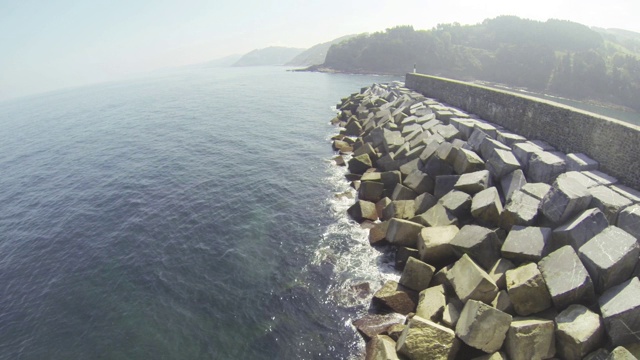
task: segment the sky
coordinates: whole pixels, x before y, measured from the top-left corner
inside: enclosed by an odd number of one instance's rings
[[[232,0],[0,0],[0,100],[41,92],[93,83],[118,80],[159,69],[203,62],[234,54],[243,54],[255,49],[271,46],[309,47],[344,35],[379,31],[399,25],[412,25],[416,29],[430,29],[441,23],[475,24],[500,15],[512,15],[544,21],[550,18],[575,21],[590,26],[625,29],[640,32],[640,0],[526,0],[394,0]]]

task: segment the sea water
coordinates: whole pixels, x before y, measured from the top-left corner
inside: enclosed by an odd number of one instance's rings
[[[368,246],[367,233],[344,215],[354,193],[343,177],[344,171],[331,163],[330,137],[338,130],[327,123],[335,114],[331,108],[339,99],[371,83],[398,80],[390,77],[288,72],[280,67],[251,68],[191,68],[165,72],[133,80],[59,91],[0,103],[0,345],[0,359],[331,359],[358,358],[363,343],[349,322],[367,311],[369,295],[386,279],[397,277],[385,252]]]

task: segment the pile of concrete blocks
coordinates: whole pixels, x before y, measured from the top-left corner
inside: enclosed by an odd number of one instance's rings
[[[599,171],[597,163],[584,154],[563,154],[542,140],[530,140],[494,124],[404,88],[402,83],[375,84],[341,100],[338,115],[332,122],[343,129],[333,139],[336,165],[349,167],[347,177],[359,195],[348,212],[355,221],[369,224],[371,245],[394,245],[397,269],[402,272],[399,282],[389,281],[373,295],[372,309],[380,315],[381,322],[367,331],[355,324],[367,342],[367,359],[634,359],[640,352],[640,244],[640,192]]]

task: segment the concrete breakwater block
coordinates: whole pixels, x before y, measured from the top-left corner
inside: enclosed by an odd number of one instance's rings
[[[640,253],[640,249],[637,239],[619,228],[614,226],[610,226],[592,238],[579,248],[578,254],[589,273],[593,281],[596,292],[601,293],[613,286],[617,285],[628,279],[629,279],[637,264]]]
[[[397,342],[397,349],[399,353],[411,359],[453,360],[455,357],[460,347],[460,343],[453,330],[447,328],[443,326],[422,318],[418,316],[414,316],[410,321]]]
[[[555,317],[556,329],[557,352],[563,358],[569,360],[580,360],[603,344],[605,335],[604,326],[601,317],[584,306],[580,305],[571,305]]]
[[[585,154],[559,152],[544,141],[527,139],[491,123],[403,88],[398,82],[386,85],[374,84],[343,100],[338,106],[341,110],[333,123],[344,128],[331,144],[349,170],[345,175],[358,195],[347,213],[369,231],[369,243],[385,253],[393,248],[399,281],[388,281],[373,296],[373,312],[391,312],[398,322],[371,319],[358,323],[358,330],[368,342],[366,358],[411,359],[587,359],[630,358],[640,342],[640,260],[640,192],[617,183],[616,179],[596,169],[599,165]]]
[[[506,272],[506,284],[508,293],[516,313],[521,316],[526,316],[543,311],[551,307],[552,303],[550,295],[543,277],[535,263],[528,264]]]
[[[586,269],[573,248],[569,246],[565,246],[548,255],[539,262],[538,265],[553,301],[555,307],[561,310],[574,303],[590,304],[595,298],[593,283]]]
[[[588,190],[576,181],[568,177],[560,176],[553,182],[551,189],[544,197],[541,204],[541,212],[554,224],[560,224],[575,215],[585,210],[590,204],[592,197]]]
[[[639,342],[638,335],[640,332],[640,280],[635,277],[606,291],[598,300],[603,320],[608,336],[614,345],[620,345],[633,344]]]
[[[490,353],[498,351],[502,346],[512,321],[512,316],[494,308],[482,302],[474,300],[469,300],[463,309],[457,322],[456,329],[456,335],[469,346],[479,349],[485,352]]]
[[[500,251],[501,243],[495,231],[488,228],[476,225],[467,225],[462,227],[450,243],[456,253],[460,256],[466,254],[484,269],[490,269],[493,265],[500,257]]]
[[[490,304],[497,294],[499,290],[493,279],[466,254],[459,259],[447,273],[446,277],[454,290],[458,298],[464,302],[470,300],[475,300]]]
[[[505,348],[510,360],[548,359],[553,358],[556,352],[554,328],[554,322],[550,320],[538,318],[517,318],[512,321],[507,334]]]

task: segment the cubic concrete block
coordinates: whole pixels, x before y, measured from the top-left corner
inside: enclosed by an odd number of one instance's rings
[[[499,149],[495,149],[493,153],[486,162],[487,169],[491,174],[494,179],[500,179],[506,175],[520,168],[520,165],[518,161],[511,151],[507,150]]]
[[[475,124],[475,128],[480,130],[487,134],[490,138],[495,139],[497,138],[497,127],[487,122],[484,122],[480,121]]]
[[[499,289],[506,289],[506,272],[515,268],[516,266],[510,261],[503,258],[499,258],[496,262],[491,268],[488,272],[489,275],[496,284]]]
[[[535,263],[528,263],[528,264],[506,272],[506,280],[507,290],[515,311],[519,316],[526,316],[543,311],[551,307],[552,303],[551,298],[543,277]]]
[[[405,178],[414,171],[422,169],[423,165],[423,164],[419,158],[407,162],[399,166],[399,170],[402,174],[404,179]]]
[[[463,309],[457,322],[455,334],[464,342],[468,345],[488,353],[496,352],[501,348],[504,342],[506,334],[512,322],[512,316],[496,309],[479,301],[473,300],[468,300]]]
[[[426,146],[422,152],[419,157],[423,162],[423,163],[427,164],[428,160],[433,156],[434,156],[438,148],[440,143],[436,141],[428,141],[432,139],[424,140],[428,142]],[[424,134],[428,133],[428,131],[426,131],[422,134]]]
[[[417,245],[421,260],[425,262],[439,267],[453,262],[457,258],[454,251],[450,244],[451,241],[459,231],[458,227],[454,225],[449,225],[447,226],[425,227],[419,233]]]
[[[399,131],[392,131],[384,128],[383,135],[382,145],[386,153],[394,152],[400,148],[404,143],[404,139]]]
[[[427,192],[419,195],[414,201],[415,214],[421,214],[425,212],[437,203],[437,199],[431,194]]]
[[[422,194],[426,192],[431,193],[433,192],[435,183],[428,175],[419,170],[415,170],[407,176],[403,183],[403,185],[414,191],[414,192],[418,194]]]
[[[485,132],[480,129],[476,128],[475,125],[479,122],[475,122],[474,125],[474,129],[470,135],[467,140],[468,144],[472,147],[473,151],[478,152],[479,152],[482,144],[485,138],[492,138],[485,133]]]
[[[416,310],[416,315],[422,318],[436,322],[440,322],[446,305],[445,290],[443,284],[421,290],[419,294],[418,304]]]
[[[522,169],[526,171],[530,160],[534,153],[538,153],[544,151],[540,147],[528,141],[520,143],[514,144],[512,150],[522,167]]]
[[[390,243],[399,246],[407,246],[416,248],[418,236],[423,226],[414,222],[394,218],[389,220],[389,225],[386,236],[387,240]]]
[[[589,177],[580,172],[576,171],[568,171],[563,174],[559,175],[561,176],[570,178],[576,181],[586,188],[589,189],[600,185],[595,181]]]
[[[418,259],[419,255],[418,250],[414,248],[402,246],[396,247],[395,262],[395,269],[400,270],[398,271],[403,271],[406,264],[409,258],[414,258]]]
[[[542,200],[541,207],[541,211],[545,217],[555,224],[560,224],[583,211],[589,206],[592,197],[588,190],[572,179],[564,177],[559,177],[553,184],[551,189]]]
[[[640,204],[636,204],[628,207],[622,210],[619,215],[617,221],[617,226],[630,234],[640,240]]]
[[[460,176],[456,175],[444,175],[440,176],[437,176],[435,180],[435,185],[433,194],[435,198],[440,199],[441,198],[452,190],[453,190],[455,185],[459,179]]]
[[[454,329],[460,316],[460,314],[465,304],[458,300],[455,300],[450,302],[445,306],[442,317],[442,323],[446,326],[450,328]]]
[[[640,191],[634,189],[620,184],[616,184],[614,185],[610,185],[610,188],[626,198],[630,199],[634,204],[636,204],[640,203]]]
[[[499,194],[495,187],[491,187],[474,195],[471,205],[471,215],[481,224],[489,226],[498,226],[500,223],[500,217],[503,209]]]
[[[548,359],[554,357],[556,350],[555,345],[554,322],[550,320],[538,318],[515,318],[511,323],[505,341],[505,350],[510,360]]]
[[[431,321],[422,318],[418,316],[414,316],[409,322],[402,334],[398,340],[396,348],[399,353],[411,359],[454,360],[460,345],[459,341],[456,337],[454,331]]]
[[[637,358],[626,348],[622,346],[619,346],[612,350],[606,358],[605,360],[637,360]]]
[[[572,360],[580,360],[603,344],[605,335],[603,322],[600,316],[582,305],[571,305],[566,309],[557,315],[555,319],[556,327],[556,333],[557,352],[563,359]]]
[[[379,218],[383,220],[384,216],[383,213],[386,207],[391,204],[392,200],[387,197],[383,197],[380,201],[376,202],[376,210]]]
[[[546,255],[547,244],[551,239],[552,232],[550,228],[542,227],[525,227],[516,225],[512,227],[501,248],[501,253],[503,257],[511,260],[517,263],[535,262],[536,263]]]
[[[550,294],[555,307],[559,310],[562,310],[571,304],[578,303],[588,304],[593,301],[595,296],[592,281],[587,271],[573,248],[569,246],[564,246],[543,258],[538,264],[539,269],[542,274]]]
[[[382,177],[380,172],[370,171],[368,171],[363,174],[362,175],[360,179],[363,182],[368,181],[377,182],[381,182]]]
[[[522,143],[528,140],[526,138],[522,136],[503,129],[499,130],[498,129],[498,133],[497,140],[499,141],[507,146],[511,147],[518,143]]]
[[[454,173],[453,167],[450,164],[436,156],[431,156],[425,163],[421,169],[424,173],[428,174],[431,178],[436,179],[440,176],[449,175],[453,175]]]
[[[365,360],[399,360],[397,355],[396,348],[397,344],[391,337],[384,335],[376,335],[367,343],[366,347],[366,351]]]
[[[439,203],[443,205],[448,211],[460,220],[461,219],[470,218],[470,210],[472,202],[471,196],[461,191],[453,190],[440,198]]]
[[[608,186],[611,185],[616,184],[619,182],[616,178],[597,170],[590,170],[588,171],[582,171],[581,173],[589,177],[595,181],[600,185],[604,185]]]
[[[369,201],[359,200],[346,211],[355,221],[360,223],[366,220],[374,221],[378,219],[378,217],[375,204]]]
[[[384,221],[376,224],[370,230],[368,238],[370,245],[381,244],[386,242],[386,234],[388,227],[388,221]]]
[[[368,154],[362,154],[364,155],[356,156],[349,160],[348,165],[349,171],[354,174],[363,174],[367,170],[372,167],[372,163],[370,158]]]
[[[518,169],[504,176],[500,181],[500,185],[505,199],[505,203],[508,203],[511,199],[514,192],[521,189],[527,182],[524,173],[521,169]]]
[[[485,164],[483,160],[474,152],[466,149],[458,149],[453,168],[455,173],[459,175],[471,172],[479,171],[485,169]]]
[[[541,200],[527,194],[521,190],[514,192],[514,193],[501,214],[500,227],[508,231],[515,225],[526,226],[533,226],[538,216]]]
[[[598,300],[602,316],[606,331],[614,346],[637,343],[640,332],[640,280],[634,277],[621,284],[608,289]]]
[[[467,254],[478,264],[485,269],[490,269],[500,257],[500,251],[501,243],[495,231],[478,225],[467,225],[462,227],[450,243],[456,253],[460,256]]]
[[[437,203],[424,213],[417,216],[411,219],[411,221],[427,226],[435,227],[440,226],[454,225],[458,225],[458,219],[453,215],[440,203]]]
[[[453,145],[449,142],[442,142],[436,150],[435,156],[443,160],[449,164],[453,165],[457,152],[458,151],[453,150]]]
[[[394,281],[387,281],[373,296],[373,301],[391,310],[400,314],[406,315],[411,312],[414,312],[416,308],[418,297],[416,292],[401,285]]]
[[[506,150],[507,151],[511,151],[511,148],[497,140],[493,139],[489,137],[485,137],[480,144],[479,153],[482,158],[486,160],[490,159],[494,154],[496,149]],[[518,166],[519,168],[519,163]]]
[[[552,231],[552,248],[556,249],[566,245],[572,246],[576,251],[589,240],[609,226],[608,222],[602,211],[596,208],[592,208],[584,211]]]
[[[592,197],[590,207],[597,207],[603,212],[610,224],[616,224],[619,213],[625,208],[632,205],[632,201],[609,188],[602,185],[600,186],[594,187],[588,190]]]
[[[395,170],[393,171],[387,171],[380,173],[381,181],[384,185],[385,190],[389,191],[389,195],[394,191],[396,184],[401,184],[402,177],[400,171]]]
[[[413,200],[419,195],[414,191],[412,190],[407,187],[400,184],[396,184],[393,193],[391,197],[392,200]]]
[[[509,295],[508,294],[507,290],[500,290],[494,299],[491,303],[491,306],[499,310],[509,314],[514,315],[515,311]]]
[[[457,181],[454,186],[454,189],[464,192],[470,195],[473,195],[483,190],[487,189],[490,185],[490,174],[488,170],[481,170],[479,171],[473,172],[460,175],[459,179]]]
[[[455,292],[451,283],[447,277],[448,274],[453,267],[453,264],[448,264],[450,265],[445,266],[436,272],[432,278],[431,286],[443,285],[446,291],[446,294],[451,294],[455,293]]]
[[[638,261],[640,250],[637,239],[626,232],[615,226],[610,226],[595,236],[580,247],[578,253],[581,260],[591,277],[597,293],[601,293],[611,287],[619,284],[630,278]]]
[[[527,167],[527,178],[532,182],[540,182],[550,184],[556,179],[556,177],[566,171],[566,163],[562,158],[550,152],[536,152],[532,154]]]
[[[428,288],[432,277],[435,272],[436,268],[415,258],[409,258],[406,263],[399,281],[400,284],[406,287],[419,292]]]
[[[471,299],[481,301],[488,304],[493,300],[498,292],[498,287],[485,271],[478,266],[469,256],[465,254],[456,262],[446,274],[446,277],[449,281],[456,294],[461,301],[466,302]]]
[[[543,183],[528,183],[522,186],[521,191],[537,199],[542,200],[551,189],[551,185]]]
[[[454,122],[452,118],[451,120],[451,124],[457,127],[461,134],[463,139],[468,140],[475,128],[475,124],[477,121],[473,119],[456,119]]]
[[[353,155],[355,156],[359,156],[364,154],[368,154],[373,164],[374,163],[375,163],[378,158],[378,155],[374,148],[368,143],[364,143],[364,144],[355,150]]]
[[[393,154],[382,154],[378,159],[375,164],[376,168],[385,172],[392,171],[399,171],[400,162],[394,158]]]
[[[384,332],[392,325],[405,322],[405,316],[395,313],[389,314],[367,314],[360,318],[351,322],[357,330],[366,340],[371,339]]]
[[[566,155],[567,169],[569,171],[575,171],[598,170],[598,162],[592,159],[586,155],[582,153],[571,153]]]
[[[394,200],[388,205],[384,209],[382,215],[382,220],[389,220],[392,218],[396,218],[408,220],[415,216],[415,202],[412,200]]]
[[[360,200],[364,200],[376,203],[383,198],[384,186],[381,182],[369,181],[361,181],[360,187],[358,191],[358,197]]]

